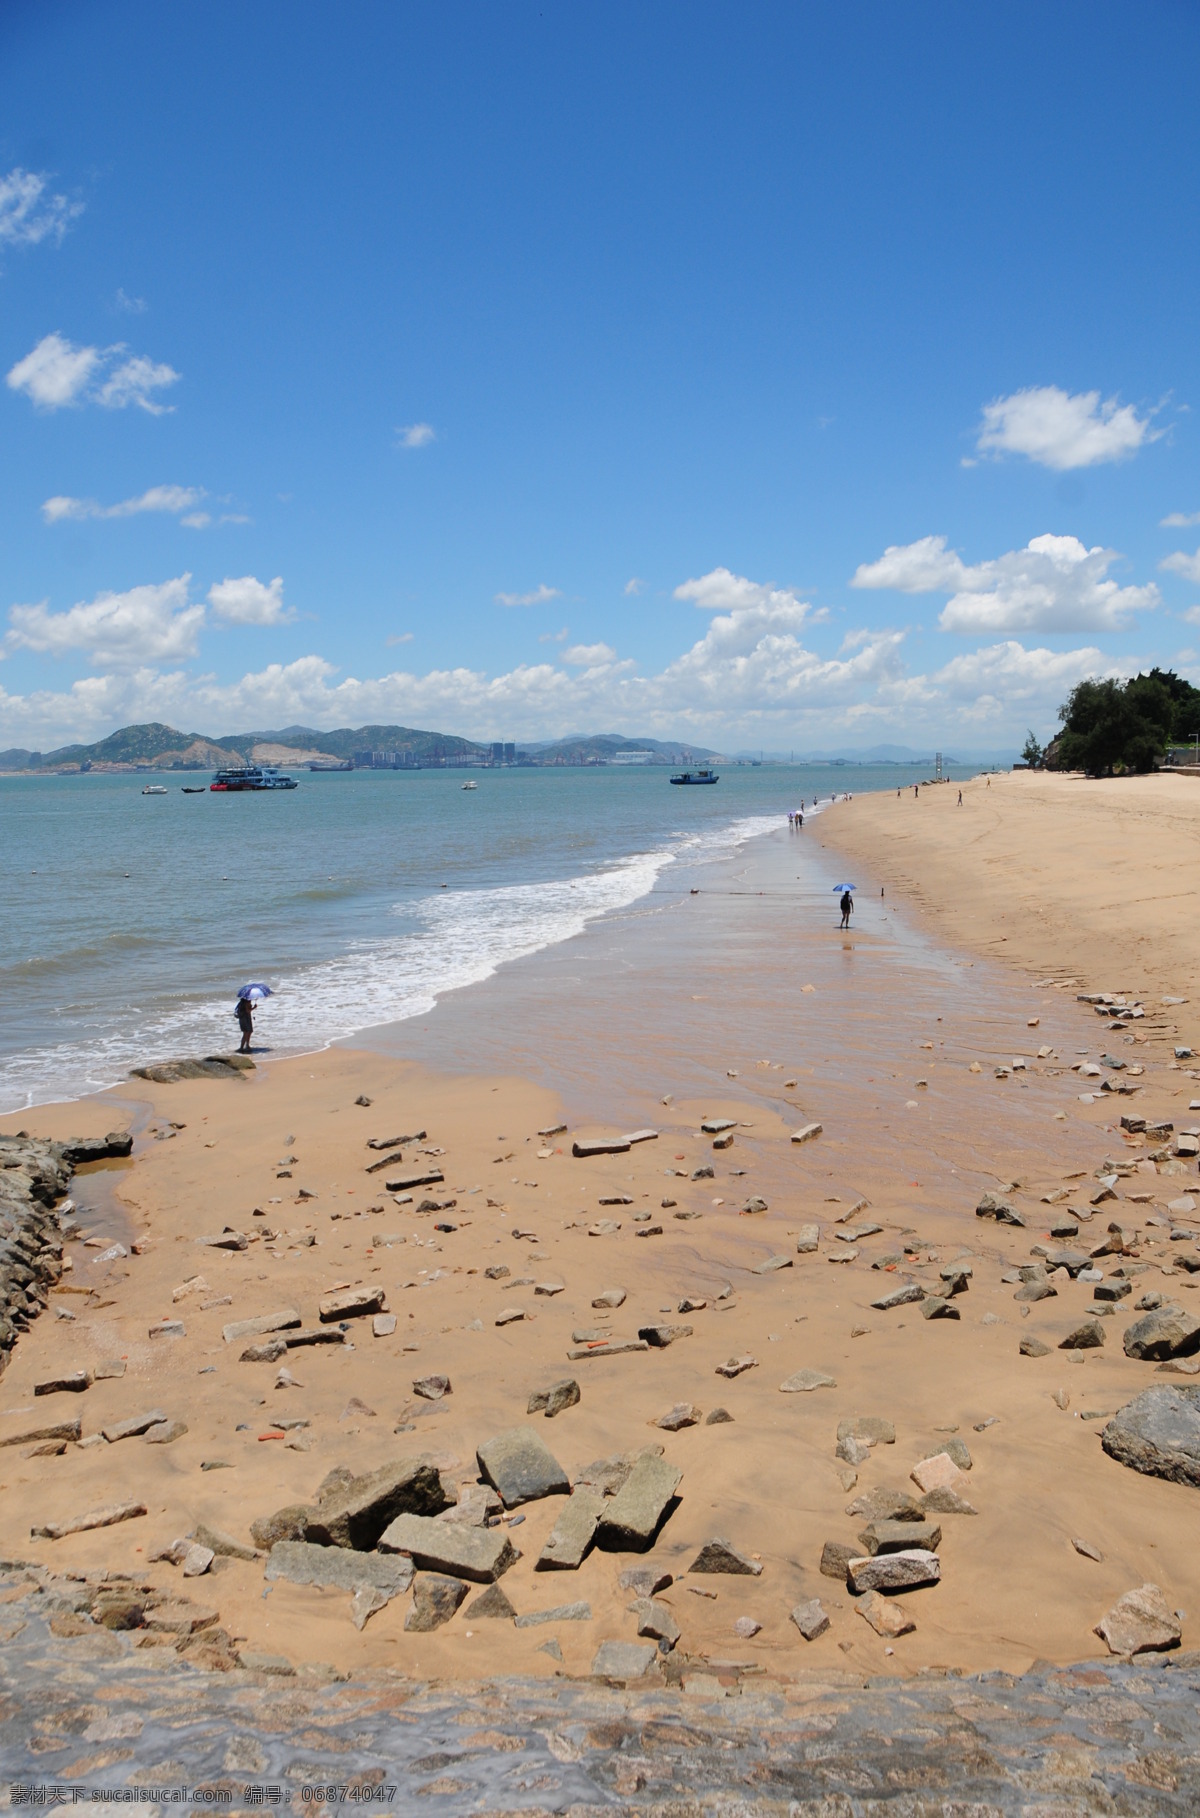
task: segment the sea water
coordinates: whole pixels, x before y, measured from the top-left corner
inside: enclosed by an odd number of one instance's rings
[[[176,1056],[228,1051],[240,1039],[232,1008],[240,985],[263,980],[275,994],[257,1013],[256,1040],[276,1054],[310,1051],[366,1029],[428,1013],[443,995],[479,983],[507,963],[563,941],[644,896],[682,860],[690,867],[725,858],[741,843],[786,822],[787,810],[844,793],[913,787],[913,767],[726,766],[716,787],[672,788],[662,766],[463,771],[298,773],[294,792],[186,794],[173,777],[166,796],[143,796],[144,774],[0,779],[0,1003],[0,1111],[80,1095],[120,1082],[132,1066]]]

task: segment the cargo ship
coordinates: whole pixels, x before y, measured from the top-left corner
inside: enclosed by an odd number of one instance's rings
[[[296,780],[271,766],[250,765],[229,767],[219,770],[210,786],[210,790],[216,792],[237,792],[297,788]]]

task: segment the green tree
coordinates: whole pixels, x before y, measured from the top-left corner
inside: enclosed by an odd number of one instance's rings
[[[1044,751],[1042,746],[1032,729],[1029,729],[1021,754],[1022,760],[1031,768],[1039,767],[1043,761]]]
[[[1170,691],[1157,676],[1140,676],[1127,683],[1090,678],[1078,684],[1059,713],[1065,726],[1059,740],[1059,762],[1063,768],[1080,769],[1093,776],[1112,774],[1117,769],[1146,773],[1163,753],[1170,736],[1175,707]]]

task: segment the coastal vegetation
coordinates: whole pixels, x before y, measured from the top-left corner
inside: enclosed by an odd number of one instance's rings
[[[1090,776],[1112,775],[1119,772],[1148,773],[1166,756],[1171,747],[1189,744],[1200,734],[1200,691],[1179,675],[1155,668],[1124,681],[1089,678],[1077,684],[1060,710],[1062,729],[1044,754],[1030,749],[1038,744],[1031,732],[1023,756],[1034,768],[1041,760],[1051,769],[1081,770]]]

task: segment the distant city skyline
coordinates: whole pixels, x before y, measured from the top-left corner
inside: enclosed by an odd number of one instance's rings
[[[116,0],[109,7],[8,8],[0,19],[0,477],[0,747],[47,749],[151,720],[227,734],[249,725],[402,723],[523,745],[590,728],[726,749],[863,749],[880,744],[993,752],[1053,733],[1059,704],[1082,676],[1170,666],[1200,683],[1200,479],[1194,315],[1200,260],[1185,214],[1197,175],[1195,10],[1106,4],[974,9],[698,4],[690,8],[364,5],[336,16],[313,0],[175,10]]]

